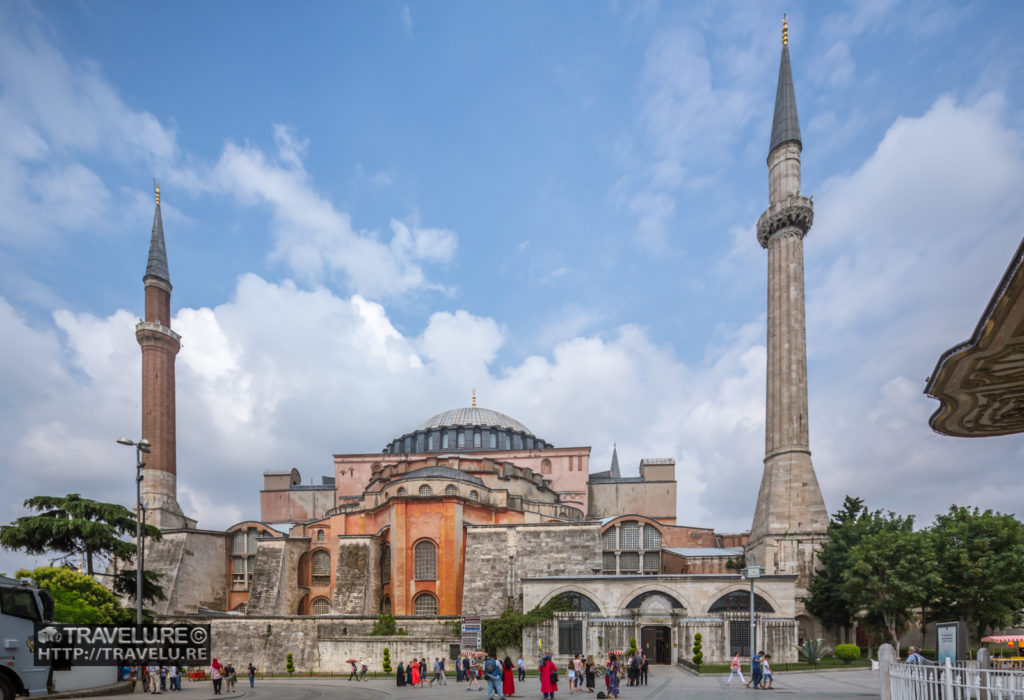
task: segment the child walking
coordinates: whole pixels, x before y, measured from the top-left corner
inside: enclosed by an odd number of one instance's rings
[[[745,683],[741,668],[740,654],[737,651],[731,662],[730,668],[731,670],[727,685],[731,685],[734,676],[738,676],[741,683]]]

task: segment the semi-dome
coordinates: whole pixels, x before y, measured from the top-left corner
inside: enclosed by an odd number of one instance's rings
[[[392,454],[409,454],[548,449],[554,446],[537,437],[521,422],[505,414],[489,409],[474,406],[447,410],[437,414],[425,421],[414,430],[391,441],[382,451]]]

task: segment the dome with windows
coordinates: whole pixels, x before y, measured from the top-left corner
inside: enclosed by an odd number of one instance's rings
[[[383,452],[391,454],[455,453],[466,452],[517,450],[552,449],[553,445],[537,437],[521,422],[502,413],[490,409],[473,407],[451,409],[437,414],[424,422],[413,431],[395,439],[384,448]]]

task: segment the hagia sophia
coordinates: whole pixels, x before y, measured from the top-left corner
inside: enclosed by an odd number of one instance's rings
[[[260,668],[280,667],[286,651],[295,653],[297,668],[329,668],[352,654],[379,661],[382,645],[390,646],[393,658],[458,654],[458,638],[450,628],[462,616],[494,617],[507,607],[525,611],[560,595],[573,609],[524,632],[523,649],[529,663],[541,643],[561,658],[625,648],[634,637],[655,663],[675,663],[689,654],[695,632],[702,633],[705,659],[713,664],[751,650],[749,612],[751,579],[755,590],[757,646],[781,662],[794,661],[799,640],[822,636],[821,624],[806,612],[802,600],[829,522],[809,450],[802,242],[813,221],[813,202],[800,194],[801,139],[787,41],[784,33],[768,161],[770,206],[758,223],[756,237],[768,256],[768,371],[765,460],[750,533],[724,533],[679,521],[674,458],[655,455],[640,461],[637,476],[623,476],[616,450],[609,465],[591,465],[591,447],[553,445],[518,419],[478,405],[474,392],[467,408],[445,408],[416,427],[394,425],[395,437],[375,453],[333,455],[333,474],[322,476],[320,485],[305,485],[297,469],[265,472],[258,517],[222,531],[203,530],[177,503],[174,363],[181,339],[170,327],[171,288],[158,190],[145,284],[145,317],[135,328],[142,353],[142,433],[151,443],[142,485],[148,520],[163,530],[162,541],[147,543],[146,568],[162,573],[167,598],[155,611],[163,618],[205,616],[213,623],[215,655],[249,658]],[[368,633],[379,613],[391,613],[408,635],[383,642]],[[761,567],[758,579],[741,577],[742,567]]]

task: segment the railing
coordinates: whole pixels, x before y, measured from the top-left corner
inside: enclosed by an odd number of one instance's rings
[[[889,666],[889,683],[892,700],[1024,700],[1024,673],[1016,671],[977,668],[975,663],[962,663],[952,664],[948,658],[943,666],[894,663]]]

